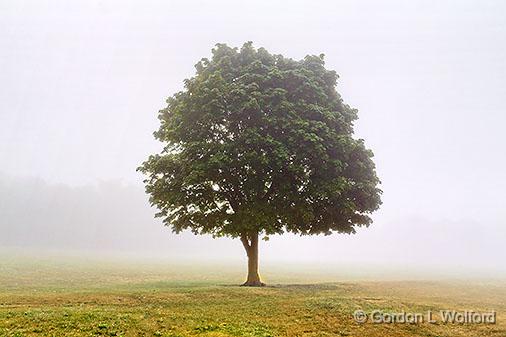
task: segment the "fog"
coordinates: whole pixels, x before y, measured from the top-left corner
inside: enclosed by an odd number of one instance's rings
[[[54,250],[101,254],[107,253],[178,259],[244,259],[244,254],[239,241],[194,236],[190,233],[175,235],[153,218],[155,211],[149,207],[140,176],[134,169],[150,154],[161,149],[151,134],[158,126],[157,113],[168,96],[181,89],[184,79],[194,75],[193,65],[220,41],[236,47],[251,39],[256,46],[297,59],[309,54],[325,53],[326,65],[341,75],[337,89],[347,103],[360,111],[355,133],[374,151],[378,174],[382,182],[383,204],[370,227],[359,230],[357,234],[312,237],[276,236],[261,245],[261,261],[282,261],[288,263],[369,265],[427,270],[453,270],[488,274],[506,273],[506,206],[506,134],[503,129],[506,124],[506,3],[499,1],[349,1],[259,1],[247,3],[228,1],[75,1],[2,1],[0,5],[0,248],[40,251]]]

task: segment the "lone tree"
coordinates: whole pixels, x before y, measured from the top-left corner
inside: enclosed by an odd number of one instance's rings
[[[363,139],[353,139],[353,123],[357,118],[357,111],[344,103],[335,89],[338,77],[335,72],[325,69],[323,56],[308,56],[299,61],[271,54],[263,48],[255,49],[249,41],[240,50],[217,43],[210,60],[205,58],[196,64],[196,76],[186,80],[184,90],[175,94],[167,100],[168,106],[159,112],[160,128],[153,135],[165,145],[160,154],[151,155],[138,169],[146,175],[145,184],[152,205],[158,208],[157,216],[176,233],[189,229],[196,234],[211,234],[215,237],[228,236],[240,238],[248,256],[248,276],[244,286],[262,286],[258,271],[258,248],[259,234],[267,240],[269,235],[291,232],[303,235],[341,233],[355,233],[356,226],[368,226],[371,222],[369,215],[381,205],[379,183],[372,158],[374,154],[365,147]]]

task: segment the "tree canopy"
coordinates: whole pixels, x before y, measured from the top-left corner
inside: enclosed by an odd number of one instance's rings
[[[324,66],[324,57],[310,55],[299,61],[270,53],[264,48],[255,49],[250,41],[238,49],[217,43],[209,60],[205,58],[196,64],[196,75],[184,81],[184,89],[168,98],[166,107],[159,112],[160,127],[154,136],[165,145],[161,153],[150,156],[139,168],[146,176],[146,189],[152,204],[158,208],[157,216],[177,233],[188,228],[198,234],[240,237],[246,233],[260,233],[267,236],[289,232],[305,235],[311,234],[354,233],[357,226],[368,226],[371,221],[370,214],[381,205],[379,182],[372,159],[373,153],[365,147],[364,140],[353,138],[353,123],[357,118],[357,111],[345,104],[336,90],[338,75]]]

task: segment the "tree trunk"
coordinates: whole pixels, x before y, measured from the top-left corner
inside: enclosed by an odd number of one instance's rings
[[[261,282],[260,277],[258,271],[258,234],[259,233],[255,232],[248,235],[241,236],[241,240],[243,244],[247,254],[248,260],[248,274],[247,279],[243,286],[265,286],[265,284]]]

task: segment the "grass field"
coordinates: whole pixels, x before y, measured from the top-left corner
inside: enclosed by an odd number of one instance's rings
[[[156,264],[75,260],[16,258],[1,257],[0,262],[0,336],[210,336],[366,336],[506,336],[506,282],[397,281],[329,281],[329,277],[322,277],[323,283],[306,279],[303,272],[287,277],[285,273],[273,267],[265,271],[270,286],[262,288],[247,288],[236,286],[242,279],[242,269],[233,269],[219,264],[208,266]],[[355,323],[353,313],[357,308],[368,312],[377,309],[387,312],[419,312],[451,310],[497,311],[497,324],[455,324],[445,323],[391,324]]]

